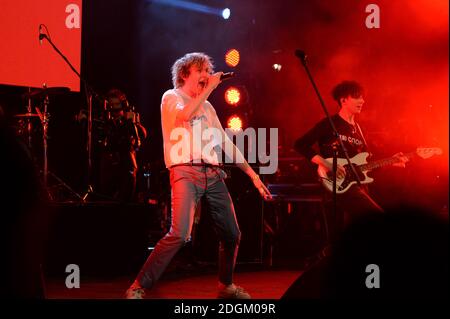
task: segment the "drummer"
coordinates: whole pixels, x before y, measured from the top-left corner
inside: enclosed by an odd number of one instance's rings
[[[118,89],[111,89],[107,94],[107,115],[104,120],[102,146],[100,158],[100,193],[107,195],[117,200],[124,202],[134,201],[138,163],[136,156],[142,141],[147,137],[147,132],[144,126],[140,123],[139,114],[135,112],[130,106],[124,93]]]

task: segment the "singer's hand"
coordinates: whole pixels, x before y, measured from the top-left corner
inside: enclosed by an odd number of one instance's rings
[[[261,196],[264,200],[269,201],[273,199],[271,193],[260,179],[258,175],[255,175],[252,179],[254,185],[258,190]]]
[[[213,74],[210,74],[208,77],[208,88],[210,88],[212,90],[216,88],[220,82],[220,78],[223,73],[224,72],[217,72]]]

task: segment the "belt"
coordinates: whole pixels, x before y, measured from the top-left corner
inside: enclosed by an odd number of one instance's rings
[[[202,162],[198,163],[190,162],[186,163],[175,164],[169,167],[169,168],[173,168],[179,166],[190,166],[203,167],[216,168],[220,168],[221,166],[219,165]]]

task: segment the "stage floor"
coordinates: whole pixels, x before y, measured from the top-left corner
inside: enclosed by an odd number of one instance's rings
[[[197,274],[189,276],[169,276],[169,278],[162,278],[153,290],[147,292],[145,299],[215,299],[217,290],[217,274],[208,272],[204,274]],[[120,299],[124,298],[124,294],[131,282],[132,278],[122,278],[96,280],[94,279],[85,279],[81,278],[80,288],[67,289],[65,285],[65,278],[57,279],[46,279],[46,294],[48,299]],[[248,271],[235,273],[235,283],[245,288],[251,295],[253,299],[280,299],[285,292],[302,273],[300,270],[263,270],[261,271]]]

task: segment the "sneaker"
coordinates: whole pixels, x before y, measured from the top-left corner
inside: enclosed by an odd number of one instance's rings
[[[138,287],[131,287],[126,291],[125,296],[125,298],[128,299],[144,299],[145,293],[145,292],[144,288]]]
[[[251,297],[249,293],[245,291],[242,287],[236,286],[233,284],[226,287],[219,291],[218,296],[218,298],[227,299],[251,299]]]

